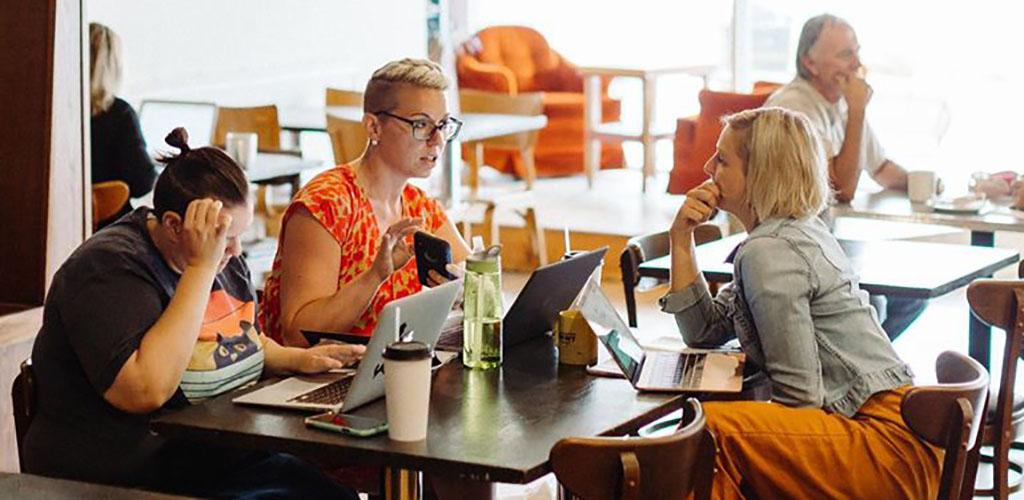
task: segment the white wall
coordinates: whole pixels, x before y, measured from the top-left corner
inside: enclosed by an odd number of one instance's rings
[[[324,87],[362,88],[372,71],[390,60],[407,56],[424,57],[426,53],[426,0],[179,0],[169,1],[146,0],[88,0],[87,19],[108,25],[122,37],[125,62],[125,79],[121,95],[136,105],[140,99],[156,97],[212,101],[229,106],[268,104],[308,106],[322,105]]]

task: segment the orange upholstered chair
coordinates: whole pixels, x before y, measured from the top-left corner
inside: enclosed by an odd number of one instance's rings
[[[457,72],[460,88],[500,92],[513,95],[530,92],[543,92],[544,113],[548,118],[548,125],[540,131],[535,152],[536,175],[541,176],[565,175],[583,172],[584,140],[584,106],[583,81],[575,66],[551,48],[541,34],[530,28],[514,26],[496,26],[481,30],[458,49]],[[521,176],[526,173],[517,150],[487,147],[484,154],[484,162],[504,172],[511,172]],[[612,143],[602,144],[601,167],[622,167],[623,161],[621,145]],[[606,96],[608,80],[603,83],[603,117],[605,121],[618,121],[620,112],[620,103]]]
[[[684,194],[708,178],[703,171],[703,166],[715,151],[717,140],[721,132],[720,118],[725,115],[762,106],[772,92],[779,88],[780,84],[765,82],[756,82],[752,94],[742,94],[702,90],[699,95],[701,110],[699,116],[678,119],[674,142],[674,164],[670,176],[668,192],[674,194]]]

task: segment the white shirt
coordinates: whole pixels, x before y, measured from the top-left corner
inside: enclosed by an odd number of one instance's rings
[[[775,106],[804,113],[821,138],[827,158],[831,159],[839,155],[843,145],[848,118],[848,105],[843,97],[835,103],[830,103],[806,80],[798,76],[793,81],[779,89],[766,100],[765,106]],[[859,159],[859,168],[873,174],[879,170],[886,160],[884,151],[865,117]]]

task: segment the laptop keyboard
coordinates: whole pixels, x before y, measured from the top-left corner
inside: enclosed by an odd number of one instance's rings
[[[327,405],[336,405],[341,403],[347,394],[355,376],[347,376],[328,384],[290,399],[289,402],[310,404]]]
[[[666,355],[655,356],[656,361],[653,384],[659,387],[670,387],[695,388],[699,386],[702,376],[706,355],[699,353],[682,353],[674,356]]]

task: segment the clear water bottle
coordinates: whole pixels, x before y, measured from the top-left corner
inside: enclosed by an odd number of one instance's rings
[[[488,369],[498,367],[502,361],[502,336],[501,331],[503,310],[501,280],[500,245],[493,245],[487,249],[483,248],[482,238],[475,236],[473,252],[467,257],[464,290],[464,320],[463,364],[469,368]]]

